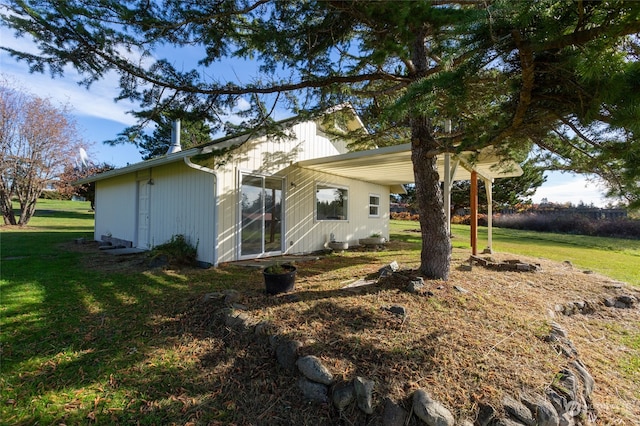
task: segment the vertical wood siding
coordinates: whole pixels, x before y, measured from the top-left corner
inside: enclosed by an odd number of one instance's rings
[[[389,203],[384,201],[389,199],[389,191],[388,187],[330,175],[314,171],[299,168],[288,174],[288,180],[295,183],[295,188],[288,186],[285,199],[286,205],[286,242],[288,254],[308,253],[323,249],[325,244],[333,233],[337,241],[347,242],[352,246],[358,244],[358,239],[367,237],[376,232],[388,238]],[[317,221],[315,217],[315,190],[318,183],[348,188],[348,221]],[[369,193],[379,194],[381,202],[379,217],[369,218]]]
[[[95,218],[94,239],[100,241],[102,235],[110,235],[114,237],[134,242],[136,230],[136,216],[137,194],[135,174],[127,174],[129,175],[120,176],[107,180],[96,182]]]
[[[298,161],[341,154],[347,150],[344,142],[332,143],[313,121],[294,125],[290,131],[293,137],[279,140],[267,137],[260,137],[238,148],[230,162],[215,170],[216,176],[189,167],[181,161],[126,175],[98,182],[95,237],[99,239],[101,235],[109,232],[115,237],[131,240],[136,236],[136,205],[137,201],[136,178],[154,179],[150,194],[150,246],[162,244],[175,235],[182,234],[193,244],[198,244],[198,260],[216,264],[237,260],[239,243],[239,177],[241,172],[267,176],[276,175],[284,178],[285,236],[285,253],[294,254],[314,252],[323,248],[331,233],[339,240],[355,244],[375,231],[388,238],[389,201],[389,187],[356,181],[292,166]],[[349,189],[348,221],[315,221],[315,190],[318,183],[344,187]],[[380,195],[380,217],[369,218],[369,193]]]
[[[182,162],[178,162],[152,169],[151,175],[154,181],[151,193],[151,247],[168,242],[174,235],[184,235],[189,243],[198,247],[198,259],[205,262],[214,263],[215,241],[215,200],[214,176],[208,173],[192,169]]]

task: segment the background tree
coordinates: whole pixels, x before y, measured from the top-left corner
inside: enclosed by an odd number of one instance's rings
[[[507,154],[532,142],[549,151],[549,165],[596,173],[608,182],[616,193],[640,200],[637,187],[640,165],[637,160],[640,92],[638,73],[640,2],[617,0],[598,2],[543,0],[534,2],[445,0],[432,2],[354,1],[240,0],[197,4],[171,0],[156,4],[115,1],[59,3],[36,0],[9,0],[9,12],[2,17],[6,25],[35,38],[38,48],[37,54],[7,49],[15,58],[27,61],[33,71],[47,70],[59,76],[69,64],[87,76],[87,84],[113,69],[121,75],[121,97],[140,102],[142,110],[171,110],[178,106],[219,125],[221,114],[245,95],[251,103],[246,122],[249,126],[267,122],[262,96],[281,94],[295,113],[312,114],[344,101],[351,101],[369,124],[369,135],[380,145],[410,140],[422,237],[421,272],[428,278],[448,279],[451,253],[435,156],[444,151],[474,151],[490,145]],[[262,73],[244,86],[213,78],[216,63],[233,57],[258,61]],[[185,70],[168,58],[151,59],[173,47],[177,56],[185,46],[202,53],[197,69]],[[453,119],[453,132],[443,132],[443,122]]]
[[[140,124],[128,127],[115,139],[105,142],[111,145],[130,142],[135,144],[138,148],[143,160],[147,160],[166,154],[172,142],[172,129],[174,121],[180,120],[180,142],[182,149],[188,149],[211,141],[213,129],[203,120],[185,111],[178,111],[144,112],[136,114],[143,123],[152,122],[155,128],[150,136],[146,131],[144,127]]]
[[[523,171],[522,176],[500,179],[498,179],[494,182],[492,196],[494,209],[498,209],[516,206],[518,204],[526,204],[531,202],[531,198],[539,187],[547,180],[544,174],[545,170],[535,164],[535,159],[529,159],[520,164]],[[455,213],[456,209],[467,208],[470,206],[470,181],[456,181],[451,189],[452,209]],[[480,180],[478,186],[478,202],[480,206],[487,206],[486,191],[484,181]]]
[[[5,224],[23,226],[27,224],[35,212],[37,200],[45,188],[53,182],[66,165],[74,161],[75,155],[80,145],[80,141],[76,132],[74,121],[70,118],[66,109],[54,106],[47,100],[25,94],[6,86],[0,86],[0,206]],[[17,222],[12,207],[12,197],[16,197],[19,203],[19,219]]]
[[[62,172],[54,183],[54,186],[59,193],[67,199],[77,196],[82,197],[89,201],[92,209],[95,209],[95,182],[75,186],[74,182],[80,179],[85,178],[100,173],[115,169],[115,166],[106,163],[98,164],[89,163],[85,166],[81,164],[67,164]]]
[[[410,211],[414,211],[417,210],[415,195],[415,185],[411,184],[406,184],[408,185],[404,185],[405,190],[405,194],[396,194],[396,202],[402,203],[406,203]]]

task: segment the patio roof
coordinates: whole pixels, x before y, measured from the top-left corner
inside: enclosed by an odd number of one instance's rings
[[[359,179],[373,183],[392,186],[411,183],[415,181],[411,156],[411,144],[404,144],[371,150],[354,152],[298,162],[297,166],[344,177]],[[479,177],[490,180],[509,177],[519,176],[523,173],[518,163],[498,156],[490,146],[482,150],[479,154],[471,152],[464,152],[457,154],[451,154],[451,181],[470,180],[471,170],[475,169]],[[437,156],[438,171],[442,182],[445,178],[445,154]]]

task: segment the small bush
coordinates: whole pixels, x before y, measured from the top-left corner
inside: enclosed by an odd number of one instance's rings
[[[167,256],[169,264],[177,266],[195,266],[197,261],[197,246],[192,246],[182,234],[178,234],[171,237],[169,241],[163,244],[156,246],[151,252],[151,256],[155,258],[161,255]]]
[[[41,199],[56,200],[67,200],[70,198],[61,194],[60,192],[56,191],[47,190],[42,192],[39,198]]]
[[[409,212],[393,212],[391,213],[390,214],[390,218],[394,220],[405,220],[418,221],[419,219],[419,215],[417,214],[413,214]]]
[[[471,215],[455,215],[451,217],[451,223],[454,224],[471,225]],[[488,223],[486,214],[478,214],[478,226],[487,226]]]

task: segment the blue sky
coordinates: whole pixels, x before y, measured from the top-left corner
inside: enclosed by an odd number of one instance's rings
[[[80,135],[87,143],[86,149],[92,161],[99,163],[105,162],[119,167],[141,161],[141,157],[137,149],[132,145],[119,145],[112,147],[101,143],[106,140],[113,139],[125,128],[136,121],[126,112],[136,108],[133,104],[123,101],[115,102],[114,98],[119,92],[117,76],[113,74],[100,81],[93,84],[89,90],[77,84],[80,79],[73,70],[69,70],[62,79],[53,79],[47,74],[29,74],[27,66],[23,63],[19,63],[0,50],[0,74],[8,78],[18,86],[28,92],[68,106],[76,119]],[[598,186],[583,176],[565,173],[549,172],[547,182],[541,186],[533,197],[533,202],[538,203],[544,198],[551,202],[561,203],[565,202],[593,204],[597,206],[604,206],[607,202]],[[0,44],[22,49],[28,49],[32,46],[28,40],[15,38],[6,28],[0,28]],[[224,71],[237,76],[235,70],[228,68]]]

